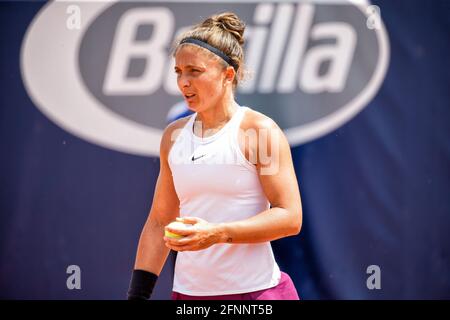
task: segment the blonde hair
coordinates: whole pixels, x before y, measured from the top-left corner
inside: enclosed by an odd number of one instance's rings
[[[245,28],[245,24],[235,13],[229,12],[225,12],[210,16],[202,22],[194,26],[190,29],[179,36],[175,42],[173,47],[172,54],[174,56],[180,48],[186,44],[180,44],[181,41],[187,38],[193,38],[204,42],[220,50],[228,56],[234,63],[237,66],[236,75],[233,81],[233,89],[237,86],[239,81],[243,79],[244,75],[244,49],[243,51],[244,39],[243,37]],[[224,68],[229,64],[222,59],[218,59],[223,63]],[[212,53],[211,53],[209,54],[219,57]]]

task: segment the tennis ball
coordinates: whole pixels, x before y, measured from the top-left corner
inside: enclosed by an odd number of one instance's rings
[[[175,229],[183,229],[181,230],[188,228],[192,226],[191,224],[186,224],[177,219],[178,221],[171,222],[167,227],[169,227]],[[165,236],[169,238],[178,239],[180,239],[184,237],[185,236],[181,235],[171,232],[166,229],[165,232]]]
[[[168,231],[166,229],[165,231],[165,235],[167,238],[180,239],[184,237],[181,235],[176,234]]]

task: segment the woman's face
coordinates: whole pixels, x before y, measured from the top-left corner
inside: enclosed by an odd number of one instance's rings
[[[225,78],[226,70],[218,60],[212,57],[202,49],[189,45],[184,45],[176,52],[175,59],[175,71],[177,74],[177,84],[189,108],[196,112],[200,112],[206,110],[215,105],[222,99],[225,93]]]

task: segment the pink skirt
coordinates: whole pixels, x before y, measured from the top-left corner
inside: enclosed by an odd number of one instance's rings
[[[292,280],[288,274],[281,272],[281,278],[279,284],[275,287],[258,291],[251,292],[239,294],[220,295],[212,296],[191,296],[176,292],[172,292],[172,300],[300,300],[299,296]]]

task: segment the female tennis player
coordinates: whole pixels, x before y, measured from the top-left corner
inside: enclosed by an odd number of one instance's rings
[[[178,86],[189,108],[195,114],[173,121],[164,131],[160,147],[160,171],[150,212],[139,241],[136,260],[127,299],[148,299],[171,249],[177,251],[172,296],[174,300],[206,299],[229,300],[298,300],[299,296],[289,275],[281,271],[274,258],[270,241],[299,234],[302,223],[301,200],[288,142],[281,130],[272,119],[246,106],[240,106],[235,99],[235,90],[243,74],[243,37],[245,25],[234,13],[227,12],[212,16],[184,33],[176,41],[173,53]],[[175,219],[183,223],[181,228],[167,226]],[[165,236],[166,231],[178,238]]]

